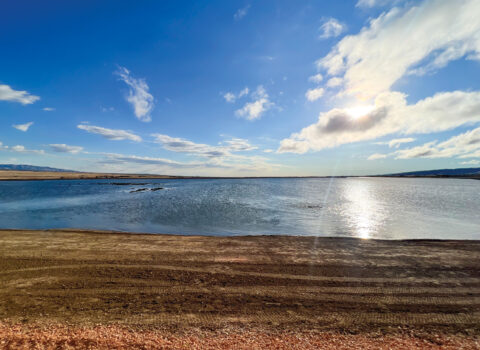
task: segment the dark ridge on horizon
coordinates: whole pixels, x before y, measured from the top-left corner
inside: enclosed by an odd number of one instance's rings
[[[63,169],[55,168],[44,166],[37,166],[21,164],[0,164],[0,170],[5,170],[26,171],[47,172],[78,172],[76,171]]]
[[[318,175],[302,176],[219,176],[195,176],[171,175],[149,174],[135,174],[131,173],[127,174],[120,173],[116,173],[116,175],[136,175],[144,177],[153,176],[165,176],[170,178],[203,179],[236,179],[243,178],[247,179],[264,178],[336,178],[359,177],[465,177],[474,176],[475,178],[480,176],[480,168],[455,168],[453,169],[438,169],[406,172],[370,175],[343,175],[333,176],[329,175],[323,176]],[[42,172],[60,172],[82,173],[84,172],[64,169],[54,168],[46,166],[37,166],[22,164],[0,164],[0,170]]]
[[[476,175],[480,175],[480,168],[456,168],[454,169],[438,169],[430,170],[416,171],[397,173],[381,175],[379,176],[459,176]]]

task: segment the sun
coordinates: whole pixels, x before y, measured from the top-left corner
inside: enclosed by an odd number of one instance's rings
[[[372,105],[364,105],[362,106],[357,106],[349,108],[346,109],[347,113],[354,119],[357,119],[362,117],[366,115],[370,112],[376,107]]]

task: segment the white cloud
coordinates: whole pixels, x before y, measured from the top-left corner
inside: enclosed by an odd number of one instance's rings
[[[13,125],[11,125],[15,128],[19,130],[24,132],[28,131],[28,129],[35,123],[31,122],[27,122],[29,123]]]
[[[320,69],[325,69],[331,75],[343,74],[344,82],[344,92],[365,99],[374,97],[381,92],[388,91],[392,85],[408,72],[419,74],[443,67],[450,61],[467,56],[478,60],[480,49],[480,22],[477,17],[480,12],[480,2],[476,0],[446,1],[441,0],[423,1],[419,6],[402,9],[395,8],[370,21],[369,26],[362,29],[359,34],[345,37],[333,48],[329,54],[317,62]]]
[[[30,153],[39,154],[43,154],[45,153],[44,150],[31,150],[26,148],[22,145],[15,145],[17,146],[8,147],[9,150],[14,152],[23,153]]]
[[[415,141],[417,139],[413,138],[400,138],[398,139],[393,139],[389,141],[383,142],[377,142],[374,144],[384,145],[388,145],[390,149],[394,147],[397,148],[401,145],[405,143],[410,143]]]
[[[99,161],[104,164],[137,164],[144,165],[165,166],[173,168],[191,168],[205,166],[205,163],[179,162],[168,159],[163,158],[147,157],[143,157],[131,155],[113,154],[106,154],[107,158],[108,159]]]
[[[224,99],[228,102],[231,103],[235,102],[236,97],[233,93],[229,92],[228,92],[223,95]]]
[[[16,102],[20,103],[24,105],[28,104],[32,104],[40,99],[40,97],[31,94],[26,91],[18,91],[13,89],[9,86],[0,84],[0,101],[5,101]]]
[[[286,152],[304,153],[309,150],[318,150],[334,147],[342,144],[375,139],[379,137],[394,133],[409,134],[419,134],[445,131],[463,125],[467,125],[480,122],[480,92],[471,92],[456,91],[439,93],[431,97],[419,101],[415,104],[407,105],[406,95],[398,92],[386,92],[376,97],[375,104],[366,113],[354,116],[349,108],[340,109],[336,108],[320,114],[317,122],[303,129],[298,133],[292,134],[289,138],[282,141],[279,149],[279,153]]]
[[[269,100],[269,96],[266,91],[262,85],[257,87],[256,91],[251,94],[253,101],[245,104],[243,107],[235,111],[235,114],[239,117],[244,118],[248,120],[253,120],[258,119],[275,104]]]
[[[137,142],[141,142],[142,141],[141,137],[135,134],[128,131],[116,129],[110,129],[97,126],[88,125],[84,124],[78,124],[77,128],[84,130],[90,133],[101,135],[105,138],[112,140],[129,140]]]
[[[163,148],[171,151],[191,154],[209,158],[230,157],[232,152],[236,152],[251,151],[257,149],[257,147],[251,145],[246,139],[234,138],[226,141],[222,144],[218,146],[214,146],[196,143],[182,138],[177,138],[161,134],[152,134],[155,138],[155,142],[162,144]]]
[[[468,161],[460,162],[460,164],[465,165],[478,165],[480,164],[480,160],[472,160]]]
[[[371,160],[375,160],[387,158],[387,155],[386,154],[382,154],[376,153],[371,155],[366,159]]]
[[[230,92],[225,93],[223,96],[227,103],[233,103],[238,99],[248,95],[249,93],[249,89],[250,88],[246,87],[242,90],[236,95],[234,93]]]
[[[45,107],[44,106],[43,111],[55,111],[55,108],[49,107]]]
[[[317,88],[313,89],[308,89],[305,95],[308,101],[314,101],[322,97],[324,93],[324,89],[322,88]]]
[[[330,18],[323,21],[325,22],[321,25],[320,30],[323,32],[320,36],[321,39],[331,38],[332,37],[336,37],[343,33],[346,29],[346,26],[334,18]]]
[[[51,147],[53,151],[63,153],[67,153],[76,154],[80,153],[83,149],[83,147],[77,146],[71,146],[64,144],[50,144],[49,146]]]
[[[394,4],[399,2],[402,0],[359,0],[356,5],[356,7],[370,8],[380,6],[384,6],[388,4]]]
[[[323,79],[322,73],[321,75],[320,73],[309,77],[309,81],[316,83],[320,83]]]
[[[343,79],[339,77],[333,77],[328,80],[326,85],[331,88],[336,87],[341,85],[343,81]]]
[[[432,141],[419,146],[398,150],[389,154],[382,155],[384,158],[388,156],[394,157],[397,159],[425,158],[480,158],[480,127],[452,137],[444,142]]]
[[[128,96],[126,98],[129,103],[133,106],[135,116],[141,121],[146,122],[150,122],[151,118],[150,114],[154,107],[154,100],[153,96],[149,92],[149,87],[144,79],[137,79],[132,77],[129,70],[123,67],[119,67],[118,71],[114,73],[116,73],[120,78],[124,82],[130,87]]]
[[[242,8],[238,9],[234,15],[234,19],[237,21],[240,20],[247,15],[248,11],[250,7],[250,5],[248,5]]]

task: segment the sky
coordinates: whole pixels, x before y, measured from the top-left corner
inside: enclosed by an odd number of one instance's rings
[[[384,0],[328,1],[309,0],[113,1],[40,1],[8,0],[0,3],[0,163],[47,166],[80,171],[142,173],[211,176],[298,176],[361,175],[444,168],[480,167],[480,0],[438,0],[418,1]]]

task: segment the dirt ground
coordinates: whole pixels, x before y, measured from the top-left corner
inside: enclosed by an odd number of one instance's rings
[[[363,348],[454,348],[480,349],[480,241],[391,241],[279,236],[219,237],[129,234],[67,230],[59,231],[22,231],[2,230],[0,236],[0,348],[27,348],[34,343],[47,341],[53,348],[84,347],[102,348],[103,341],[118,339],[118,347],[159,348],[194,348],[190,341],[202,348],[313,348],[340,348],[350,342],[364,342]],[[228,342],[237,339],[236,345]]]
[[[172,176],[162,175],[120,174],[106,173],[95,173],[73,172],[58,172],[36,171],[27,171],[5,170],[0,170],[0,180],[4,181],[5,180],[63,180],[96,179],[154,179],[177,178]]]

